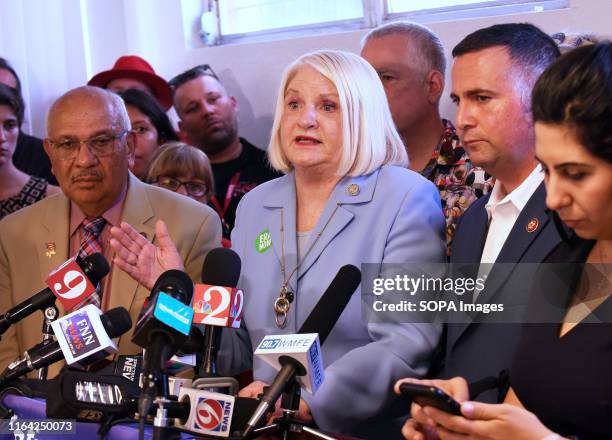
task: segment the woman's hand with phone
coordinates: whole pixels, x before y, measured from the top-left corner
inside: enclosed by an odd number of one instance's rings
[[[523,408],[510,404],[488,404],[470,401],[462,403],[461,410],[463,417],[454,416],[431,407],[427,407],[423,410],[436,426],[436,433],[440,439],[445,440],[465,439],[488,440],[520,439],[531,440],[538,440],[550,438],[562,439],[553,432],[544,426],[534,414]],[[417,438],[413,436],[408,438],[412,439]]]
[[[404,425],[402,429],[402,434],[406,439],[415,440],[432,440],[439,439],[436,422],[425,412],[424,407],[413,401],[411,408],[411,417]],[[404,383],[436,387],[443,391],[459,403],[466,401],[469,397],[469,391],[467,383],[462,377],[457,377],[447,380],[422,380],[411,378],[402,379],[396,382],[394,389],[397,394],[401,394],[400,386]],[[461,416],[451,416],[455,418]]]

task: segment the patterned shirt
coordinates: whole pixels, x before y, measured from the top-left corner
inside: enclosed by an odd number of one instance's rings
[[[0,219],[27,206],[31,205],[41,200],[46,197],[48,182],[42,178],[31,176],[18,194],[5,200],[0,201]]]
[[[494,181],[484,170],[472,164],[467,153],[461,144],[455,128],[450,121],[443,119],[445,130],[439,143],[436,147],[428,164],[420,173],[434,183],[439,190],[443,211],[446,221],[446,231],[448,252],[450,256],[450,247],[458,219],[472,202],[491,191]]]

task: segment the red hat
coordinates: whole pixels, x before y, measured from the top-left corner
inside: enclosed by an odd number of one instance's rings
[[[104,88],[113,80],[121,78],[132,78],[143,82],[152,90],[153,94],[163,109],[168,112],[172,105],[172,94],[168,83],[162,78],[157,75],[151,65],[147,61],[137,56],[129,55],[118,58],[112,69],[98,73],[89,80],[88,85],[100,87]]]

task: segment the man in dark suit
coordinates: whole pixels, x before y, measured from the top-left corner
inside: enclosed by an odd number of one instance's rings
[[[514,263],[539,263],[562,241],[546,212],[543,174],[535,158],[535,136],[530,108],[531,90],[542,71],[560,55],[553,40],[532,24],[499,24],[475,31],[462,40],[453,50],[452,85],[451,97],[457,105],[456,125],[461,139],[473,162],[496,179],[492,192],[474,203],[461,217],[454,239],[451,263],[472,263],[479,276],[487,276],[483,290],[475,293],[475,303],[526,303],[526,297],[516,299],[516,290],[509,287],[525,281],[525,269]],[[446,324],[446,337],[441,350],[441,361],[432,371],[434,378],[464,377],[469,384],[496,375],[509,367],[521,331],[520,323],[493,323],[483,314],[470,322]],[[479,395],[477,399],[494,403],[498,398],[498,389],[491,389]],[[405,436],[419,425],[413,419],[404,429]]]
[[[453,49],[452,90],[451,97],[458,107],[456,124],[463,142],[473,162],[483,168],[496,179],[492,193],[474,203],[461,220],[456,233],[451,263],[481,263],[479,275],[488,274],[484,289],[477,295],[476,302],[505,302],[515,300],[511,296],[515,289],[507,289],[525,273],[514,264],[487,266],[486,263],[539,263],[561,240],[546,212],[543,174],[535,158],[535,137],[530,108],[531,91],[537,79],[546,67],[559,56],[555,42],[532,24],[502,24],[479,30],[467,36]],[[448,324],[445,358],[440,377],[463,376],[469,383],[497,374],[509,367],[520,332],[520,324],[483,323],[473,322],[468,324]],[[484,401],[496,401],[498,392],[490,391],[479,396]]]

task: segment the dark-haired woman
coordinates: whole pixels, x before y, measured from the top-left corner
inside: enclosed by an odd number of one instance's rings
[[[0,219],[24,207],[32,204],[44,198],[48,195],[59,192],[59,188],[49,185],[47,181],[41,178],[31,176],[17,169],[13,163],[12,158],[15,150],[24,113],[24,103],[19,93],[15,89],[0,83]]]
[[[147,93],[136,89],[129,89],[119,94],[124,100],[131,121],[132,131],[136,134],[135,153],[135,160],[131,170],[139,179],[144,180],[146,176],[149,165],[155,153],[159,146],[169,141],[178,141],[179,139],[168,117],[153,97]]]
[[[557,440],[563,438],[598,439],[611,438],[612,434],[612,279],[612,151],[612,41],[573,49],[545,70],[534,89],[532,103],[536,135],[536,155],[543,168],[547,190],[547,204],[571,230],[564,231],[567,239],[546,258],[546,263],[563,263],[569,270],[563,276],[562,288],[536,290],[531,310],[543,310],[539,306],[553,299],[559,306],[559,324],[525,324],[510,373],[511,388],[503,404],[494,405],[475,402],[462,402],[463,417],[450,415],[432,408],[412,404],[412,421],[407,422],[402,432],[408,439],[420,439],[438,436],[443,439],[536,439]],[[446,381],[430,381],[462,401],[467,397],[467,386],[461,377]]]

